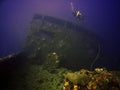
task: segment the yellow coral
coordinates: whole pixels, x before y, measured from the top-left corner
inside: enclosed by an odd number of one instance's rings
[[[73,90],[78,90],[80,87],[79,86],[75,84],[73,88]]]
[[[97,88],[97,84],[94,82],[90,81],[88,84],[87,88],[89,89],[87,90],[96,90]]]
[[[63,90],[70,90],[70,86],[69,81],[67,81],[65,80],[63,88]]]

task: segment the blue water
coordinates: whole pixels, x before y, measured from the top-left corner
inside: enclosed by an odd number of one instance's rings
[[[119,36],[120,30],[120,10],[119,12],[120,7],[119,5],[120,1],[118,0],[109,0],[105,1],[101,0],[98,1],[92,0],[50,0],[52,1],[46,0],[3,0],[1,1],[0,2],[0,57],[2,57],[12,53],[15,53],[21,50],[24,46],[25,40],[28,33],[29,27],[34,14],[38,13],[39,14],[47,15],[55,17],[74,22],[77,22],[75,18],[72,14],[72,12],[70,6],[70,2],[72,2],[73,3],[76,10],[80,10],[84,16],[85,20],[81,22],[84,27],[88,28],[88,30],[95,33],[101,38],[104,43],[104,47],[106,50],[106,54],[109,56],[110,60],[106,60],[104,64],[108,63],[108,66],[118,69],[120,69],[120,67],[118,67],[120,63],[120,55],[119,57],[120,51],[120,34]],[[46,37],[46,35],[47,34],[43,33],[44,35],[42,36]]]

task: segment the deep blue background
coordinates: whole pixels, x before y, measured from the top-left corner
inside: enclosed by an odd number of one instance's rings
[[[107,52],[111,59],[107,61],[107,64],[114,66],[114,68],[118,68],[120,69],[120,25],[120,0],[0,0],[0,57],[2,57],[8,55],[8,54],[20,51],[24,45],[25,39],[26,38],[30,23],[34,14],[37,13],[53,16],[64,19],[72,21],[76,21],[75,20],[72,14],[70,6],[70,2],[72,2],[74,5],[75,9],[80,10],[84,16],[85,20],[82,22],[84,26],[88,28],[91,31],[95,33],[102,39],[104,43],[104,47],[106,48],[106,52]]]

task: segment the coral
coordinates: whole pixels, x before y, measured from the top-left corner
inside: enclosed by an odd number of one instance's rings
[[[79,84],[83,86],[87,84],[89,80],[89,77],[85,74],[80,74],[79,72],[75,72],[73,73],[67,73],[65,78],[69,79],[73,84]]]
[[[14,76],[18,76],[17,77],[13,77],[15,78],[10,82],[12,83],[9,83],[9,90],[61,90],[63,86],[63,81],[62,81],[64,78],[64,72],[65,74],[68,70],[63,68],[55,69],[54,72],[49,72],[47,69],[45,70],[42,64],[41,66],[39,65],[33,65],[29,64],[31,65],[26,65],[23,70],[22,69],[20,73],[20,71],[16,71],[14,74]],[[27,67],[29,68],[26,68]]]
[[[85,69],[81,69],[80,71],[75,72],[71,72],[71,70],[77,70],[80,68],[89,68],[90,64],[91,64],[91,60],[94,60],[91,66],[92,68],[99,55],[99,52],[96,58],[94,59],[95,56],[98,51],[98,45],[97,45],[99,41],[97,37],[92,33],[89,32],[84,28],[80,26],[70,22],[47,16],[39,15],[35,15],[33,18],[32,23],[31,21],[30,31],[27,38],[24,49],[21,55],[20,54],[11,55],[2,59],[1,57],[0,60],[0,76],[1,76],[0,80],[1,80],[4,72],[6,72],[5,80],[6,78],[7,80],[9,76],[10,78],[11,79],[5,81],[5,89],[3,90],[63,90],[115,90],[120,90],[120,79],[116,78],[116,75],[114,75],[110,72],[102,68],[96,68],[95,71],[90,71]],[[3,64],[8,70],[2,68]],[[10,70],[9,67],[12,67],[13,70]],[[120,78],[120,73],[119,76]]]
[[[81,71],[75,72],[68,72],[65,76],[65,80],[66,78],[68,83],[69,81],[69,85],[71,85],[68,87],[72,88],[69,90],[118,90],[120,89],[119,80],[117,76],[116,76],[111,72],[110,72],[103,68],[95,68],[95,71],[90,71],[83,69],[79,70]],[[64,82],[65,84],[66,82],[66,81]],[[67,89],[62,89],[65,90]]]

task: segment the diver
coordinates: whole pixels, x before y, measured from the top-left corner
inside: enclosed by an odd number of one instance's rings
[[[82,20],[84,20],[84,16],[83,15],[79,10],[75,10],[74,7],[73,3],[71,1],[70,5],[72,12],[75,18],[76,18],[80,21],[79,22]],[[98,42],[98,51],[93,61],[90,66],[90,70],[93,70],[93,67],[96,62],[99,58],[101,51],[101,46]]]
[[[75,10],[72,2],[70,4],[72,12],[75,18],[82,19],[82,14],[79,10]]]

